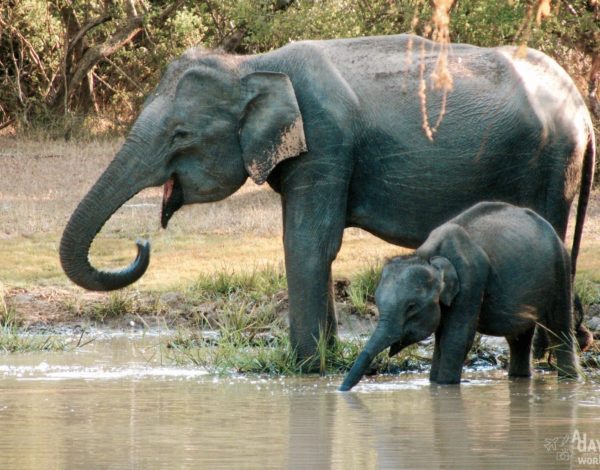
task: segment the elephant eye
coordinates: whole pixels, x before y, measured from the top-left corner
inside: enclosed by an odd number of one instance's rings
[[[418,307],[416,303],[412,302],[407,305],[406,310],[407,314],[411,314],[416,312],[418,309]]]
[[[179,142],[189,136],[189,132],[183,129],[176,129],[174,133],[172,139],[172,144],[175,143]]]

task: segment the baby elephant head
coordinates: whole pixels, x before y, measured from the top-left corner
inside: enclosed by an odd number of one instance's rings
[[[426,338],[436,330],[441,319],[440,303],[449,307],[459,290],[459,281],[455,268],[448,259],[441,257],[433,257],[429,261],[413,256],[408,258],[399,257],[391,259],[384,267],[381,279],[376,291],[375,297],[379,313],[379,321],[376,329],[340,387],[340,391],[347,391],[359,382],[375,356],[390,346],[389,356],[393,356],[402,349]]]

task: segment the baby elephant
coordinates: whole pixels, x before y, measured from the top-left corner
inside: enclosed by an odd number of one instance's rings
[[[532,337],[537,322],[547,329],[556,358],[559,375],[577,378],[577,372],[573,341],[573,325],[571,291],[570,258],[562,242],[548,222],[534,212],[504,203],[484,202],[476,205],[434,230],[413,256],[393,258],[385,264],[375,296],[380,315],[377,327],[339,389],[345,392],[357,384],[375,356],[390,345],[390,357],[407,346],[422,340],[435,332],[435,345],[429,381],[442,384],[460,383],[463,361],[472,345],[476,331],[492,336],[505,336],[510,347],[509,376],[531,376],[530,354]]]

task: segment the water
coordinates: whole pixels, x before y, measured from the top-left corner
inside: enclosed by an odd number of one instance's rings
[[[424,376],[414,375],[363,380],[350,394],[335,391],[343,377],[266,378],[262,377],[215,377],[198,368],[163,367],[151,345],[157,339],[117,337],[95,342],[78,352],[0,356],[0,469],[138,468],[143,469],[251,468],[364,469],[433,468],[600,468],[600,384],[558,384],[554,375],[538,375],[531,380],[509,381],[503,372],[491,371],[465,375],[470,380],[459,387],[431,387]],[[590,448],[598,440],[598,449]]]

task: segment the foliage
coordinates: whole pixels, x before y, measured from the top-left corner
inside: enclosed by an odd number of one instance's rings
[[[0,128],[9,125],[19,128],[42,125],[68,137],[80,127],[92,127],[100,131],[123,129],[137,113],[145,95],[154,87],[167,63],[187,48],[196,44],[238,53],[257,53],[267,51],[295,40],[386,34],[414,31],[423,35],[432,34],[432,3],[421,0],[227,0],[179,0],[173,1],[127,0],[74,2],[70,0],[19,0],[0,4]],[[450,11],[450,39],[455,42],[466,42],[484,46],[525,42],[554,56],[564,65],[569,62],[586,65],[578,72],[585,75],[590,67],[591,59],[600,53],[600,6],[594,0],[578,0],[570,2],[535,2],[524,0],[486,2],[479,0],[456,0]],[[539,26],[534,5],[551,4],[551,15]]]

